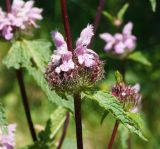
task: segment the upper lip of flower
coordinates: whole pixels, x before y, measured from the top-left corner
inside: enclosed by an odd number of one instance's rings
[[[60,62],[58,68],[55,70],[59,70],[56,72],[60,72],[64,70],[67,71],[74,69],[75,63],[73,66],[74,58],[75,56],[81,66],[82,64],[87,67],[90,67],[94,65],[95,64],[95,60],[94,60],[98,55],[92,50],[87,48],[87,47],[90,43],[91,39],[94,34],[93,33],[93,26],[91,25],[87,25],[87,27],[83,29],[81,33],[79,38],[77,39],[76,43],[76,47],[73,53],[72,54],[69,50],[68,52],[66,41],[65,41],[63,36],[57,31],[53,31],[52,33],[52,37],[55,44],[56,48],[52,57],[52,62],[57,61],[59,61]],[[60,69],[64,67],[62,66],[68,67],[65,69]],[[69,64],[71,65],[68,65]]]

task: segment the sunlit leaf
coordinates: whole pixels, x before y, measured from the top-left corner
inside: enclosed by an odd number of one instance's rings
[[[44,77],[44,72],[48,62],[51,54],[50,47],[51,46],[50,42],[48,42],[44,40],[35,40],[31,41],[23,40],[22,41],[18,41],[13,44],[7,55],[4,59],[3,63],[9,68],[13,68],[18,69],[22,67],[27,69],[26,70],[30,73],[29,74],[33,76],[37,83],[42,89],[45,93],[50,101],[57,104],[58,106],[62,106],[67,108],[73,111],[73,104],[71,100],[67,100],[69,101],[63,99],[55,93],[55,91],[50,89],[47,82]]]
[[[114,21],[114,17],[108,12],[107,11],[103,11],[103,15],[107,18],[112,22]]]
[[[2,133],[6,133],[7,129],[7,122],[5,114],[5,112],[4,108],[2,104],[0,104],[0,128],[2,131]]]
[[[149,61],[144,55],[145,54],[143,54],[139,51],[137,52],[135,52],[129,55],[128,58],[129,59],[140,63],[147,66],[152,66],[152,65]]]
[[[48,120],[44,131],[40,132],[39,136],[41,141],[47,141],[53,139],[59,130],[62,126],[65,120],[66,116],[66,111],[67,113],[66,109],[65,109],[61,107],[60,107],[56,109],[50,116],[49,120]]]
[[[129,4],[127,2],[126,5],[125,3],[123,7],[122,7],[118,13],[117,17],[119,18],[117,19],[123,20],[123,18],[129,6]]]
[[[108,115],[109,113],[110,112],[105,110],[102,116],[100,124],[101,124],[102,126],[103,122]]]
[[[153,12],[157,11],[156,10],[156,6],[157,4],[156,0],[149,0],[151,4]]]
[[[103,108],[113,114],[114,117],[118,120],[133,133],[137,134],[139,137],[146,141],[148,140],[144,137],[142,130],[141,122],[139,122],[137,118],[133,117],[132,117],[126,112],[124,110],[122,106],[118,100],[113,96],[109,93],[101,91],[98,91],[91,94],[87,95],[86,96],[86,97],[95,101]]]
[[[66,138],[62,146],[62,149],[77,149],[76,140],[68,138]]]

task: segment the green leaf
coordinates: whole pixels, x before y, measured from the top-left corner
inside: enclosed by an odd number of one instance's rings
[[[157,4],[156,0],[149,0],[151,4],[153,12],[157,11],[156,10],[156,6]]]
[[[127,3],[125,4],[124,4],[122,8],[120,10],[117,15],[118,19],[123,20],[123,18],[129,6],[129,4]]]
[[[128,140],[130,135],[128,134],[130,133],[128,129],[122,125],[120,125],[119,130],[120,134],[120,138],[122,147],[122,149],[128,149]]]
[[[68,101],[63,99],[54,92],[56,91],[51,90],[48,85],[48,82],[45,80],[44,75],[45,67],[46,67],[49,60],[51,54],[50,47],[51,46],[50,42],[48,42],[44,40],[35,40],[31,41],[24,40],[20,41],[16,41],[12,46],[4,60],[3,63],[9,68],[14,67],[12,68],[18,69],[22,67],[26,68],[30,75],[32,75],[34,79],[35,79],[37,83],[42,89],[45,93],[50,101],[57,104],[58,106],[62,106],[67,108],[71,110],[73,113],[73,102],[72,100],[68,100]]]
[[[25,51],[22,46],[21,42],[18,41],[14,43],[11,47],[6,57],[4,58],[3,63],[4,64],[8,67],[6,68],[11,68],[11,67],[15,69],[19,69],[19,68],[24,66],[27,65],[31,65],[30,58],[28,54],[29,53]]]
[[[66,138],[62,146],[62,149],[77,149],[76,140],[68,138]]]
[[[150,67],[151,65],[152,67],[152,65],[146,57],[139,51],[137,52],[135,52],[129,55],[128,58],[128,59],[138,62],[142,64]]]
[[[148,140],[144,137],[142,130],[142,128],[138,120],[133,117],[132,117],[126,112],[124,110],[122,106],[118,100],[113,96],[109,93],[101,91],[98,91],[88,95],[86,93],[86,97],[95,101],[103,108],[113,114],[114,117],[118,120],[133,133],[137,134],[139,137],[146,141]]]
[[[55,142],[54,143],[54,138],[55,136],[62,126],[65,120],[67,110],[61,107],[59,107],[52,113],[51,113],[50,117],[47,122],[45,129],[46,130],[41,131],[38,135],[39,138],[38,141],[33,144],[29,145],[26,146],[21,148],[22,149],[49,149],[51,148],[56,149]]]
[[[40,140],[45,142],[53,139],[62,126],[65,120],[66,116],[66,114],[67,110],[61,107],[57,108],[50,116],[49,121],[48,119],[45,129],[45,130],[39,133]]]
[[[109,113],[110,112],[105,110],[102,116],[100,124],[102,125],[105,118],[108,116]]]
[[[2,133],[6,133],[7,131],[7,123],[8,125],[5,113],[5,110],[2,104],[0,104],[0,128],[2,131]]]
[[[114,17],[108,12],[107,11],[103,11],[103,15],[107,18],[112,22],[114,21]]]
[[[119,83],[123,83],[124,81],[123,82],[123,77],[121,73],[118,71],[116,71],[115,74],[116,81],[119,85]]]
[[[44,72],[45,67],[49,60],[51,50],[50,52],[51,43],[44,40],[35,40],[31,41],[23,40],[21,41],[16,41],[11,47],[6,57],[4,58],[3,63],[9,68],[14,67],[12,68],[18,69],[21,67],[27,67],[33,65],[34,65],[38,68],[43,72]]]
[[[28,52],[29,55],[30,53],[30,59],[32,59],[38,68],[43,72],[44,72],[46,65],[47,65],[50,58],[51,53],[50,46],[51,48],[51,43],[43,40],[35,40],[31,41],[23,40],[22,45],[23,43],[24,50],[25,48]]]

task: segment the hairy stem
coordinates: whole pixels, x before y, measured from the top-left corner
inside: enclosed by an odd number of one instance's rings
[[[61,0],[61,11],[63,19],[65,32],[66,36],[66,38],[68,50],[73,52],[72,40],[71,35],[69,22],[68,18],[67,9],[66,0]]]
[[[23,78],[23,74],[21,69],[17,70],[16,69],[16,73],[19,86],[21,94],[22,100],[24,107],[25,112],[29,127],[30,131],[30,132],[32,136],[33,141],[37,141],[36,132],[35,132],[31,116],[30,111],[30,110],[29,106],[26,92]]]
[[[11,4],[10,0],[6,0],[6,10],[8,14],[11,10]]]
[[[81,98],[80,94],[74,94],[74,101],[75,115],[76,130],[77,144],[77,149],[83,149],[83,140],[82,129],[82,125],[81,110]]]
[[[33,141],[37,141],[36,132],[35,132],[31,116],[30,111],[30,110],[27,97],[26,91],[23,78],[23,74],[21,69],[17,70],[16,69],[16,73],[19,86],[21,94],[22,100],[23,103],[26,116],[30,131],[30,132],[32,136]],[[9,0],[4,1],[6,2],[6,11],[9,13],[11,10],[11,1]]]
[[[82,131],[82,127],[81,112],[81,97],[79,93],[78,94],[74,94],[74,100],[75,116],[76,131],[77,145],[77,149],[83,149],[83,144]],[[66,0],[61,0],[61,10],[63,18],[64,25],[65,31],[67,42],[67,44],[68,50],[73,52],[73,48],[72,43],[71,35],[69,23],[67,11]]]
[[[105,1],[107,0],[99,0],[99,4],[97,8],[96,16],[94,22],[94,35],[95,33],[94,37],[96,35],[97,31],[98,28],[100,23],[103,10],[105,6]],[[94,39],[93,37],[89,46],[90,47],[91,47]]]
[[[116,136],[119,124],[119,122],[120,121],[116,120],[112,133],[108,146],[108,148],[106,149],[112,149],[113,144]]]
[[[66,135],[67,130],[69,123],[70,117],[69,112],[67,112],[66,117],[64,124],[63,131],[58,145],[57,149],[61,149],[63,143]]]

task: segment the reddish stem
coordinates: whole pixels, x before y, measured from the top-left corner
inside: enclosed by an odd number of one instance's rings
[[[76,131],[77,143],[77,149],[83,149],[83,143],[82,130],[82,126],[81,111],[81,97],[79,93],[78,94],[74,94],[74,100],[75,116]],[[66,4],[66,0],[61,0],[61,10],[63,18],[64,25],[65,31],[67,42],[67,44],[68,50],[73,52],[73,49],[72,42],[70,29],[68,17]]]
[[[58,145],[57,149],[61,149],[63,143],[67,132],[67,130],[69,123],[70,117],[69,112],[67,112],[66,117],[64,124],[63,131]]]
[[[83,140],[82,129],[82,125],[81,110],[81,98],[80,94],[74,94],[74,101],[75,115],[76,129],[77,144],[77,149],[83,149]]]
[[[73,52],[72,40],[71,35],[69,22],[68,17],[67,9],[66,0],[61,0],[61,11],[63,19],[65,32],[66,36],[66,38],[68,50]]]
[[[37,141],[36,133],[34,127],[31,116],[29,105],[28,101],[25,87],[23,77],[23,73],[21,69],[17,70],[16,69],[17,81],[18,79],[19,88],[21,93],[22,101],[23,103],[26,116],[30,131],[33,141]]]
[[[99,4],[97,8],[96,16],[94,22],[94,35],[95,33],[94,38],[95,36],[100,23],[103,10],[104,9],[106,0],[100,0],[99,3]],[[94,39],[93,37],[89,46],[90,47],[91,47]]]
[[[120,121],[116,120],[112,133],[108,146],[108,148],[106,149],[112,149],[113,144],[116,136],[119,124],[119,122]]]
[[[6,0],[6,9],[7,13],[11,12],[11,4],[10,0]]]

